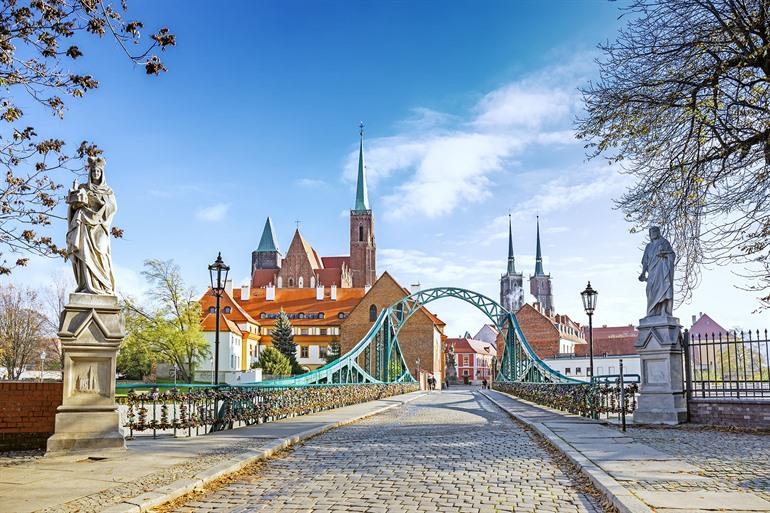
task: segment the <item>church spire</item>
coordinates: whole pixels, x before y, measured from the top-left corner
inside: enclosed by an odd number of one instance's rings
[[[516,272],[515,269],[515,261],[513,247],[512,234],[511,216],[509,212],[509,237],[508,260],[508,265],[507,270],[508,274],[512,274]]]
[[[278,252],[278,244],[274,234],[273,224],[271,218],[268,216],[265,223],[258,247],[256,252]]]
[[[358,164],[357,187],[355,206],[353,210],[358,211],[363,211],[370,210],[364,162],[363,151],[363,122],[360,125],[360,137],[359,160]]]
[[[537,232],[536,255],[536,259],[535,276],[541,276],[545,274],[543,269],[542,258],[540,237],[539,228],[539,216],[537,216]]]

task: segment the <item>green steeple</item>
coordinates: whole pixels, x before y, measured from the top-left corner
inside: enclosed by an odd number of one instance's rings
[[[537,236],[536,255],[536,259],[535,276],[541,276],[545,275],[543,268],[542,261],[541,247],[539,229],[539,216],[537,216]]]
[[[260,241],[256,252],[279,252],[277,241],[275,237],[271,218],[268,216],[265,223]]]
[[[366,180],[363,152],[363,122],[360,125],[360,143],[358,168],[357,185],[356,201],[353,211],[365,211],[370,210]]]
[[[508,261],[507,274],[515,274],[515,262],[513,249],[512,234],[511,217],[509,213],[509,240],[508,257]]]

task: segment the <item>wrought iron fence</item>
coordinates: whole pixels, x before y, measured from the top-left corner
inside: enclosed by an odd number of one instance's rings
[[[127,408],[125,426],[129,431],[129,439],[138,433],[151,431],[153,437],[165,433],[175,436],[193,436],[248,425],[258,424],[384,398],[418,390],[417,383],[390,383],[386,384],[362,384],[348,385],[330,384],[274,387],[267,386],[155,385],[117,385],[118,392],[126,391],[125,395],[118,393],[117,402]]]
[[[622,405],[626,414],[632,413],[636,408],[636,395],[638,391],[638,375],[624,375],[624,383],[621,388],[619,376],[603,376],[592,384],[586,383],[577,384],[573,383],[516,383],[494,382],[492,388],[544,406],[587,417],[601,417],[606,418],[623,414]],[[621,401],[621,389],[624,395]]]
[[[766,398],[770,400],[770,338],[767,330],[759,331],[713,333],[709,335],[691,334],[686,329],[683,335],[683,343],[685,347],[685,367],[687,397],[715,398]]]

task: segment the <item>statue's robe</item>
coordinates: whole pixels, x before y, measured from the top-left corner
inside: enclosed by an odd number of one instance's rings
[[[89,183],[79,185],[78,190],[85,190],[88,198],[86,206],[70,204],[68,212],[68,226],[67,241],[68,257],[72,263],[77,284],[76,292],[99,294],[114,294],[115,284],[112,266],[110,240],[110,227],[117,208],[114,194],[110,187],[104,184],[104,174],[99,184]]]
[[[672,314],[673,302],[674,263],[675,255],[672,247],[666,239],[659,237],[649,242],[645,249],[642,261],[642,266],[647,272],[647,279],[646,290],[648,315]],[[658,306],[665,301],[669,302],[662,308]]]

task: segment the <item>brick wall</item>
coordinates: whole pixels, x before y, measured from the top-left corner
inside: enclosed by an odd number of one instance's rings
[[[712,425],[741,427],[765,429],[770,429],[770,401],[765,400],[737,399],[720,399],[694,398],[689,401],[690,421],[694,423]]]
[[[521,329],[529,344],[540,358],[553,358],[559,351],[559,347],[560,335],[558,330],[550,320],[535,309],[532,305],[524,304],[520,310],[516,313],[516,317]]]
[[[369,319],[369,313],[371,305],[376,305],[378,315],[385,308],[408,295],[403,289],[389,274],[385,272],[343,322],[340,329],[340,342],[342,355],[347,352],[366,334],[373,324]],[[411,372],[416,376],[416,361],[419,357],[421,370],[434,373],[438,379],[442,377],[442,362],[443,356],[441,347],[434,347],[435,328],[432,319],[419,309],[405,324],[399,334],[399,344],[403,352],[404,358]]]
[[[0,386],[0,451],[45,448],[47,438],[53,434],[56,409],[62,402],[62,382],[29,382],[1,381]]]

